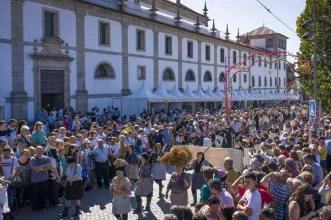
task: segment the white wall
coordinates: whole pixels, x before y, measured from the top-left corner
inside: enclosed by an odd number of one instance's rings
[[[96,106],[98,107],[101,112],[102,112],[104,107],[105,109],[108,106],[112,106],[112,98],[89,98],[88,101],[88,110],[91,111],[91,109],[95,107]]]
[[[122,56],[118,55],[99,54],[95,53],[91,53],[87,52],[85,55],[85,72],[86,88],[89,94],[116,94],[121,93],[122,87]],[[97,66],[101,62],[107,62],[111,64],[114,70],[115,74],[115,79],[94,79],[94,73]]]
[[[181,49],[179,48],[178,47],[178,37],[174,35],[167,34],[160,32],[158,36],[158,47],[159,57],[161,58],[165,58],[178,59],[178,49]],[[172,55],[166,55],[165,50],[166,45],[165,44],[165,40],[166,36],[171,36],[172,38]]]
[[[194,91],[197,89],[198,85],[198,65],[196,64],[187,63],[183,63],[182,66],[182,76],[183,88],[184,90],[189,83],[190,88]],[[190,69],[194,72],[195,76],[195,82],[190,82],[192,81],[186,82],[185,80],[186,72]]]
[[[133,26],[134,25],[129,25],[128,28],[128,51],[130,54],[143,55],[149,56],[153,56],[153,47],[154,43],[153,38],[153,32],[152,30],[141,27]],[[145,30],[145,51],[137,51],[136,38],[137,40],[136,34],[137,36],[137,29],[144,30]]]
[[[27,96],[30,97],[34,97],[34,84],[33,67],[33,61],[30,56],[33,52],[33,47],[31,46],[24,46],[24,89],[27,93]],[[38,46],[38,50],[39,52],[43,49],[39,47]]]
[[[175,82],[178,83],[178,62],[173,62],[160,60],[158,66],[159,64],[159,79],[162,80],[163,85],[166,90],[169,90],[173,88]],[[162,79],[163,71],[168,67],[169,67],[173,70],[175,77],[175,81],[163,81]]]
[[[63,9],[48,6],[28,1],[25,1],[23,10],[24,28],[24,41],[33,42],[35,38],[39,42],[43,35],[42,31],[43,13],[43,9],[47,9],[59,11],[60,29],[60,38],[66,43],[70,46],[76,46],[76,17],[75,12]]]
[[[0,43],[0,91],[0,98],[9,98],[12,90],[12,53],[11,44],[2,44]]]
[[[266,39],[264,38],[260,38],[262,39],[251,39],[250,41],[250,45],[254,47],[262,48],[266,48]]]
[[[36,116],[34,110],[34,102],[30,101],[28,103],[28,121],[34,121]]]
[[[11,0],[1,0],[0,3],[0,38],[9,39],[11,39]]]
[[[202,84],[201,86],[204,91],[205,91],[208,89],[208,85],[213,91],[214,87],[214,79],[215,81],[214,74],[214,66],[201,65],[201,71],[202,69],[201,80]],[[204,82],[204,76],[206,71],[209,71],[211,73],[212,77],[212,81],[210,82]]]
[[[187,38],[183,38],[182,41],[182,60],[185,61],[191,61],[198,62],[198,41],[189,39]],[[193,43],[193,58],[189,58],[187,55],[188,46],[187,48],[188,41],[192,41]]]
[[[143,80],[138,80],[137,75],[137,67],[140,66],[145,66],[146,70],[146,78],[145,82],[147,86],[151,91],[153,90],[154,82],[154,63],[152,57],[151,59],[134,57],[129,57],[129,65],[128,69],[129,75],[129,87],[131,91],[131,93],[135,93],[141,86]]]
[[[85,47],[89,49],[118,52],[122,52],[122,32],[121,23],[116,21],[113,21],[108,19],[100,18],[88,15],[85,18]],[[110,23],[110,47],[108,46],[99,46],[99,21],[104,22]]]
[[[5,121],[9,121],[11,118],[11,103],[5,103],[4,110],[4,117]]]
[[[76,51],[72,50],[69,50],[69,56],[75,59],[70,63],[70,67],[71,71],[69,74],[70,78],[70,95],[74,95],[76,94],[77,86],[77,56]],[[63,52],[64,54],[64,51]]]
[[[203,42],[201,44],[201,62],[204,63],[210,64],[214,64],[214,45],[212,44],[207,43]],[[206,45],[209,45],[210,47],[210,61],[208,61],[204,58],[206,58]]]

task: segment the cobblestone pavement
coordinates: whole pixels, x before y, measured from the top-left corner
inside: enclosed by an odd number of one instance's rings
[[[98,189],[97,188],[87,192],[81,202],[81,213],[80,217],[75,219],[88,220],[116,220],[115,216],[112,213],[112,195],[108,189]],[[154,183],[153,187],[154,191],[154,194],[151,205],[151,213],[143,212],[142,214],[138,215],[129,212],[129,220],[145,219],[148,220],[161,219],[164,215],[169,213],[170,207],[170,203],[169,199],[158,199],[158,185]],[[22,210],[15,216],[15,220],[51,220],[60,219],[57,215],[63,211],[63,207],[50,207],[38,213],[32,212],[30,208],[28,209]],[[170,174],[175,170],[169,167],[167,170],[167,179],[162,184],[166,186],[168,182]],[[134,192],[131,192],[131,205],[133,209],[136,207],[136,203],[134,195]],[[68,217],[63,219],[73,219],[71,217],[74,213],[74,203],[72,203]],[[193,201],[191,191],[189,188],[189,200],[190,204]],[[146,198],[143,198],[143,207],[146,203]],[[164,186],[163,190],[163,194],[165,194],[166,188]],[[132,191],[134,188],[132,186]]]

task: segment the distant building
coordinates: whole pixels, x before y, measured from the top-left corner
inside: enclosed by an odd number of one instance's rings
[[[267,28],[262,27],[243,35],[235,41],[229,39],[230,34],[215,30],[208,16],[207,5],[201,15],[179,2],[175,3],[166,0],[60,0],[0,0],[0,96],[4,102],[0,108],[5,119],[15,118],[33,121],[37,113],[48,105],[58,107],[72,107],[77,110],[87,111],[96,105],[101,109],[107,106],[122,107],[121,97],[137,92],[144,80],[149,90],[154,91],[160,83],[169,91],[175,84],[182,91],[189,85],[191,90],[195,91],[199,84],[205,92],[209,86],[213,91],[217,86],[223,94],[223,77],[227,67],[243,60],[251,54],[263,50],[273,51],[286,50],[286,37]],[[258,62],[252,67],[249,73],[242,72],[233,78],[233,90],[283,92],[286,84],[286,62],[275,63],[270,69],[264,62]],[[261,61],[266,58],[260,57]]]

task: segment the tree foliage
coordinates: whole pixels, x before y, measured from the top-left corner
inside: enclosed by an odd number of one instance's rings
[[[316,0],[316,19],[317,49],[317,53],[320,59],[317,63],[318,81],[317,79],[318,95],[318,99],[322,101],[323,111],[331,112],[331,0]],[[312,18],[313,8],[313,0],[306,0],[306,7],[297,20],[297,32],[301,38],[306,32],[313,30],[313,24],[304,29],[301,27],[304,22]],[[314,95],[314,81],[313,74],[308,74],[303,72],[299,72],[299,78],[301,85],[306,93],[312,98]],[[301,40],[300,47],[299,59],[312,61],[313,51],[313,36],[311,39]],[[298,67],[307,68],[313,73],[313,65],[308,65],[300,62]]]

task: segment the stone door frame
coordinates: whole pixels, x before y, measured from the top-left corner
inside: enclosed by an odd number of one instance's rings
[[[37,52],[37,47],[34,48],[34,53],[30,55],[33,61],[33,74],[34,96],[34,111],[36,116],[40,112],[41,108],[41,70],[52,70],[63,71],[64,75],[64,92],[63,90],[64,98],[64,107],[70,107],[70,63],[75,59],[68,55],[69,53],[66,48],[66,54],[63,54],[61,50],[61,46],[64,42],[58,38],[50,38],[48,39],[43,39],[42,42],[43,49],[41,52]]]

